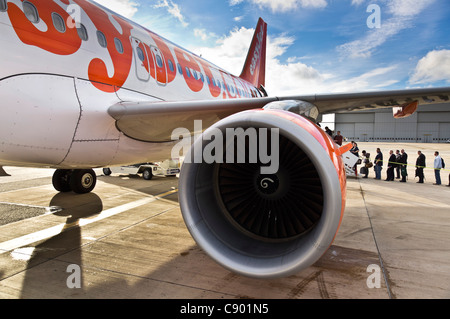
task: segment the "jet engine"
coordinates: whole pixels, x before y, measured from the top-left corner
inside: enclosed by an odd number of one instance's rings
[[[229,270],[242,275],[259,278],[273,278],[291,275],[314,264],[330,246],[335,237],[341,222],[345,205],[345,175],[339,147],[315,124],[301,115],[282,110],[260,109],[237,113],[214,124],[196,139],[187,155],[181,171],[179,185],[179,197],[182,214],[187,227],[197,244],[214,260]],[[271,170],[267,158],[278,152],[277,156],[272,156]],[[215,161],[205,160],[206,152],[209,157],[214,156]],[[259,153],[265,156],[255,156],[255,152]]]

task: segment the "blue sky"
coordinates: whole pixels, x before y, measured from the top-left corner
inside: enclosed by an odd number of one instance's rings
[[[450,86],[450,1],[446,0],[222,0],[96,0],[100,3],[116,11],[155,32],[235,74],[240,74],[258,18],[262,17],[268,24],[268,37],[266,87],[269,95],[281,95],[401,89],[405,88]],[[368,20],[373,23],[380,22],[379,27],[369,28]]]

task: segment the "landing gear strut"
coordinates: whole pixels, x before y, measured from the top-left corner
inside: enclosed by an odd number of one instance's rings
[[[52,182],[55,189],[60,192],[68,192],[72,191],[79,194],[83,194],[91,192],[95,188],[96,182],[96,176],[95,172],[91,169],[81,169],[73,170],[59,169],[55,171],[52,180]]]

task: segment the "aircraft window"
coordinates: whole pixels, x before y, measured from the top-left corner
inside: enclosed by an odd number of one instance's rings
[[[6,0],[0,0],[0,11],[7,11],[7,4]]]
[[[31,3],[27,1],[26,1],[24,2],[23,3],[23,9],[26,16],[29,21],[33,23],[38,23],[39,21],[39,15],[37,10],[35,6]]]
[[[203,73],[200,73],[200,77],[202,82],[204,83],[204,77]]]
[[[77,32],[79,36],[83,41],[87,41],[88,39],[88,35],[86,27],[82,24],[80,24],[78,28],[77,26]]]
[[[176,65],[178,66],[178,70],[181,75],[183,75],[183,70],[180,64]]]
[[[163,67],[163,62],[161,56],[158,54],[156,54],[156,62],[158,67],[161,68]]]
[[[122,43],[119,38],[114,38],[115,46],[117,51],[121,54],[123,54],[124,50]]]
[[[52,13],[52,18],[53,24],[57,31],[61,32],[59,33],[64,33],[66,30],[66,28],[64,20],[60,15],[56,13]]]
[[[209,76],[206,76],[207,84],[210,85],[211,84]]]
[[[145,56],[143,51],[140,47],[137,47],[136,51],[137,50],[138,57],[143,63],[145,59]]]
[[[197,73],[194,69],[193,71],[193,75],[196,80],[200,79],[199,78]]]
[[[97,31],[97,38],[99,43],[101,47],[106,48],[107,46],[107,41],[105,36],[101,31]]]
[[[188,77],[191,77],[191,75],[188,67],[185,67],[186,73]]]
[[[169,58],[168,62],[169,68],[171,72],[174,72],[174,64],[173,63]]]

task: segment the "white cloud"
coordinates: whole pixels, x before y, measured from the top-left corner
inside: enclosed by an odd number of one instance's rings
[[[391,74],[399,67],[395,65],[391,66],[379,68],[369,71],[358,76],[343,80],[332,83],[328,87],[331,92],[348,92],[367,91],[382,88],[394,84],[398,82],[397,80],[386,80],[386,74]]]
[[[365,0],[352,0],[352,5],[357,5],[358,6],[362,4]]]
[[[414,25],[414,21],[420,13],[436,0],[384,0],[381,12],[381,28],[377,29],[369,29],[362,38],[340,45],[337,49],[343,57],[358,58],[366,58],[371,56],[374,50],[402,31],[413,26]],[[352,4],[360,4],[362,0],[352,0]]]
[[[270,8],[274,12],[285,12],[291,10],[297,9],[301,7],[304,8],[323,8],[327,6],[327,1],[325,0],[268,0],[249,0],[261,7],[266,7]]]
[[[430,83],[444,80],[450,83],[450,50],[435,50],[430,52],[419,61],[412,76],[411,77],[409,82],[413,84],[419,84]]]
[[[154,5],[154,8],[167,8],[168,13],[180,21],[183,26],[186,27],[189,25],[185,20],[185,17],[182,15],[180,7],[176,4],[174,3],[170,0],[159,0],[158,4]]]
[[[210,32],[208,33],[205,29],[201,29],[195,28],[194,31],[194,35],[199,38],[205,41],[211,38],[212,37],[216,37],[216,35],[215,34]]]
[[[331,76],[322,74],[317,70],[299,61],[296,57],[289,58],[287,62],[281,62],[280,58],[294,42],[294,38],[284,35],[280,35],[274,38],[269,36],[267,41],[266,74],[266,87],[270,95],[282,95],[305,93],[316,93],[324,81]],[[221,67],[235,75],[240,75],[253,36],[254,30],[243,27],[232,30],[229,35],[218,40],[216,47],[206,47],[193,49],[194,52],[199,52],[206,59]]]
[[[388,12],[395,16],[400,17],[410,17],[418,15],[421,12],[428,6],[432,4],[436,0],[392,0],[387,2],[388,8]]]
[[[221,38],[216,41],[216,46],[212,47],[204,47],[191,49],[193,52],[200,53],[203,57],[233,74],[239,75],[244,64],[244,62],[248,49],[250,45],[254,30],[241,27],[240,29],[236,28],[231,31],[229,35]]]
[[[96,2],[113,11],[127,18],[131,19],[138,10],[139,4],[131,0],[96,0]]]
[[[409,25],[409,19],[390,19],[383,23],[381,28],[377,29],[373,29],[368,32],[365,37],[340,45],[337,49],[343,56],[353,58],[365,58],[370,57],[375,49],[383,44],[390,38],[398,33]]]

